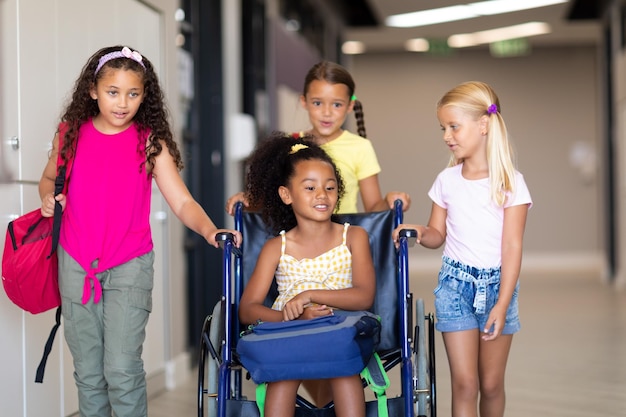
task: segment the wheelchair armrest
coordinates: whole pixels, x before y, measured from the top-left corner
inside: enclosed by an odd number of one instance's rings
[[[399,238],[406,238],[409,247],[413,247],[415,245],[418,235],[418,234],[417,230],[413,229],[401,229],[399,232]]]

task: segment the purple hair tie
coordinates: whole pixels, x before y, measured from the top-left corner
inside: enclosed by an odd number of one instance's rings
[[[108,53],[102,56],[99,60],[98,65],[94,71],[94,75],[109,61],[113,59],[122,58],[126,58],[131,59],[137,62],[145,69],[145,64],[142,62],[143,58],[141,54],[137,51],[133,51],[129,48],[125,46],[121,51],[116,51]]]
[[[487,112],[489,113],[487,114],[493,114],[498,112],[498,108],[496,104],[491,104],[488,108]]]

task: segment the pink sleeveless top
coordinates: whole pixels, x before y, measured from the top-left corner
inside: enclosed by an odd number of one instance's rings
[[[94,291],[94,303],[98,302],[101,296],[101,287],[96,274],[122,264],[151,251],[153,246],[149,221],[152,179],[141,165],[145,160],[145,140],[139,145],[138,132],[134,124],[124,131],[113,135],[99,133],[90,119],[80,127],[77,149],[69,182],[66,205],[61,226],[60,245],[86,272],[82,302],[87,303],[91,297],[92,283]]]

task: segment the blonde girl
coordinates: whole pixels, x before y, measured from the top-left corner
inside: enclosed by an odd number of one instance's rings
[[[491,87],[485,83],[473,81],[460,84],[445,94],[437,104],[437,114],[443,133],[443,139],[451,154],[450,165],[439,174],[428,194],[433,203],[428,225],[400,225],[392,235],[396,240],[400,229],[411,228],[418,230],[418,241],[422,246],[434,249],[445,243],[442,266],[435,292],[436,327],[442,333],[451,372],[452,392],[452,417],[503,417],[505,407],[505,370],[513,336],[520,328],[518,313],[518,282],[522,257],[522,244],[527,214],[532,201],[523,177],[514,167],[512,153],[499,99]]]

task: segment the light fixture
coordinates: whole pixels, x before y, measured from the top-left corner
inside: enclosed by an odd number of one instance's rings
[[[301,27],[300,22],[296,19],[290,19],[285,22],[285,29],[288,31],[293,32],[297,32],[299,31]]]
[[[185,13],[184,9],[180,8],[176,9],[174,16],[176,22],[181,22],[185,20]]]
[[[569,0],[489,0],[453,6],[388,16],[385,22],[387,26],[394,27],[416,27],[467,19],[483,16],[499,14],[566,3]]]
[[[455,48],[459,48],[468,47],[512,39],[522,38],[549,33],[551,29],[547,23],[541,22],[529,22],[523,24],[500,28],[464,34],[459,34],[453,35],[448,38],[448,46]]]
[[[417,52],[425,52],[429,51],[430,45],[428,40],[424,38],[413,38],[415,39],[410,39],[405,42],[404,46],[406,51]]]
[[[366,48],[364,43],[360,41],[347,41],[343,43],[342,48],[342,52],[349,55],[360,54],[364,53]]]

